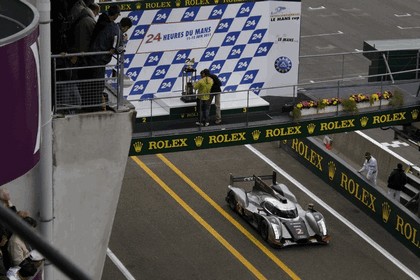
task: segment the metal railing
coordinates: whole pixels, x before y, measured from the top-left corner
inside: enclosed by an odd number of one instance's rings
[[[8,209],[3,206],[0,206],[0,220],[2,221],[2,225],[18,235],[26,242],[41,253],[47,261],[52,263],[66,275],[71,279],[88,280],[92,278],[89,276],[59,251],[53,247],[39,235],[26,223],[17,215]]]
[[[399,53],[398,56],[392,54],[397,50],[381,51],[373,50],[371,51],[361,51],[314,55],[305,55],[299,57],[299,83],[303,83],[316,81],[335,80],[340,80],[348,78],[354,78],[365,79],[366,82],[380,81],[382,77],[386,80],[394,81],[400,79],[419,79],[420,71],[409,71],[420,68],[420,50],[418,50],[415,58],[406,51]],[[322,71],[318,70],[320,65],[322,65]],[[394,73],[401,72],[398,74]]]
[[[335,54],[302,56],[300,62],[299,84],[265,88],[259,88],[230,92],[221,92],[221,108],[233,107],[228,103],[236,102],[236,110],[230,110],[229,117],[238,119],[237,125],[244,123],[247,127],[253,120],[252,116],[258,115],[258,110],[254,110],[253,99],[260,96],[267,91],[279,93],[279,98],[263,97],[269,104],[269,111],[271,117],[283,109],[277,105],[292,105],[303,99],[318,100],[322,98],[345,98],[351,94],[360,93],[370,94],[387,90],[394,90],[404,84],[417,83],[420,67],[414,69],[395,71],[389,67],[385,69],[375,68],[371,65],[379,65],[379,60],[389,66],[386,62],[387,52],[370,51],[366,52],[340,53]],[[119,111],[128,109],[124,106],[124,100],[135,101],[136,105],[138,123],[148,123],[147,131],[160,130],[158,124],[164,122],[198,117],[194,104],[178,104],[177,107],[184,107],[185,110],[172,110],[176,113],[168,113],[163,117],[159,110],[171,111],[169,104],[179,100],[182,95],[181,91],[173,91],[170,95],[157,93],[151,98],[144,100],[130,100],[131,96],[124,97],[124,54],[115,54],[110,64],[106,65],[92,65],[85,62],[90,56],[99,55],[111,55],[109,52],[81,53],[57,55],[52,56],[53,72],[53,113],[70,114],[111,109]],[[103,76],[96,76],[92,78],[91,72],[101,72]],[[80,59],[82,63],[71,63],[75,56]],[[322,73],[315,70],[320,64],[324,65]],[[231,96],[240,96],[239,100],[232,101]],[[406,76],[414,79],[408,80],[398,79]],[[414,100],[407,99],[405,104],[409,104]],[[406,65],[397,65],[396,68],[404,68]],[[420,87],[416,87],[413,92],[418,91]],[[379,72],[371,75],[367,72]],[[162,125],[167,129],[169,125]]]
[[[308,83],[298,85],[269,88],[262,88],[239,91],[225,92],[221,92],[221,104],[223,120],[230,120],[224,123],[231,123],[236,127],[245,127],[259,125],[262,119],[278,123],[293,121],[290,115],[285,108],[287,105],[292,106],[301,101],[306,100],[311,100],[318,101],[325,98],[345,99],[354,94],[362,93],[368,95],[375,93],[387,91],[395,92],[402,87],[409,86],[417,88],[419,82],[410,80],[408,81],[397,81],[393,83],[390,81],[373,82],[369,83],[357,78],[353,79],[347,78],[348,79]],[[162,130],[170,130],[178,127],[170,126],[166,123],[171,122],[191,123],[186,129],[207,130],[215,127],[196,127],[193,125],[198,116],[194,103],[189,103],[182,104],[184,110],[179,110],[171,109],[169,104],[179,103],[181,93],[174,92],[172,96],[161,97],[158,93],[154,98],[137,102],[137,114],[139,126],[142,125],[141,131],[147,133],[151,136],[162,134]],[[292,87],[294,93],[290,96],[270,97],[272,96],[258,97],[257,93],[274,89],[280,91]],[[405,94],[403,106],[409,106],[419,102],[415,95]],[[267,102],[267,106],[261,105],[253,105],[256,98]],[[165,118],[159,115],[159,110],[163,110],[171,113]],[[379,109],[386,105],[383,100],[379,101]],[[230,110],[225,108],[232,107],[230,103],[236,102],[236,107]],[[330,113],[337,116],[342,113],[338,110]],[[325,117],[321,114],[310,117],[313,118],[320,118]],[[231,96],[236,96],[242,99],[233,101]],[[367,103],[364,110],[369,110],[369,101]],[[378,107],[372,107],[376,111]],[[409,71],[419,71],[417,69]]]
[[[53,112],[61,114],[73,114],[87,112],[106,110],[111,107],[117,110],[124,108],[123,103],[123,93],[124,53],[111,54],[110,52],[91,52],[89,53],[72,53],[68,54],[52,55],[52,78],[53,84],[52,88],[53,94]],[[93,57],[104,56],[112,56],[111,64],[104,65],[99,65],[91,63]],[[111,99],[111,93],[114,98]]]

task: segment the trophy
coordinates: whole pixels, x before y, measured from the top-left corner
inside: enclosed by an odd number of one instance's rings
[[[192,70],[195,62],[195,60],[196,59],[192,58],[193,59],[187,58],[185,62],[185,69],[190,70]]]
[[[195,102],[196,100],[196,96],[195,96],[193,87],[193,83],[196,79],[196,70],[194,67],[195,59],[193,58],[187,58],[185,62],[185,66],[183,70],[182,77],[182,95],[181,100],[187,103],[188,102]]]

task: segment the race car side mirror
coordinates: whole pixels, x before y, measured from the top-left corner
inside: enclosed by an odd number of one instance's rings
[[[314,211],[314,204],[313,203],[309,203],[308,206],[308,210],[310,211]]]

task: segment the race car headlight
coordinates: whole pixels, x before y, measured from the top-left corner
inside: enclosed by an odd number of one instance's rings
[[[272,224],[272,226],[274,234],[274,238],[278,240],[279,238],[280,240],[281,234],[281,230],[280,226],[276,225],[277,224]]]
[[[322,236],[327,235],[327,231],[326,226],[324,219],[320,219],[322,220],[317,221],[317,223],[321,233]]]

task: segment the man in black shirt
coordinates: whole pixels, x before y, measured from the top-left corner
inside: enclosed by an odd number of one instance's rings
[[[402,167],[403,167],[401,163],[397,163],[397,168],[392,171],[388,179],[388,195],[393,198],[399,202],[400,202],[400,194],[402,189],[407,182],[407,177]]]

